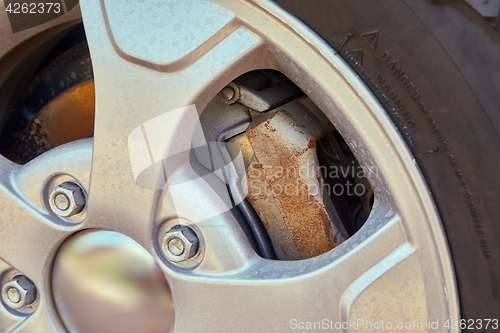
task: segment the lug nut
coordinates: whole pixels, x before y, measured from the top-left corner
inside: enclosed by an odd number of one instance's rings
[[[6,306],[12,309],[19,309],[27,306],[31,304],[35,301],[36,297],[36,288],[32,282],[28,278],[23,275],[16,275],[9,281],[4,284],[2,288],[2,299]]]
[[[199,245],[199,240],[195,232],[190,227],[182,225],[178,225],[173,227],[164,235],[162,243],[162,249],[166,257],[173,262],[182,262],[194,257],[198,251]]]
[[[50,206],[54,213],[60,216],[65,217],[69,217],[81,212],[85,204],[85,195],[83,190],[77,183],[67,181],[55,187],[52,191],[49,198],[49,202]]]

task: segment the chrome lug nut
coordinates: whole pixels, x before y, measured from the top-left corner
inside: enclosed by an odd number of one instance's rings
[[[36,288],[32,282],[26,277],[22,275],[16,275],[9,281],[4,284],[2,288],[2,300],[6,306],[12,309],[19,309],[27,306],[31,304],[35,301],[36,297]]]
[[[85,195],[83,189],[77,184],[73,182],[68,181],[61,184],[55,187],[52,191],[49,198],[49,204],[53,212],[58,215],[64,217],[69,217],[81,212],[85,204]]]
[[[195,232],[190,227],[182,225],[178,225],[173,227],[163,236],[162,247],[163,252],[168,259],[173,262],[182,262],[194,257],[198,251],[199,247],[199,240]]]

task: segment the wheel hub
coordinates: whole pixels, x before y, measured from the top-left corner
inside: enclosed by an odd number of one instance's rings
[[[172,326],[174,314],[174,306],[170,289],[161,270],[151,255],[137,243],[123,234],[107,231],[84,231],[68,240],[61,249],[55,261],[52,280],[52,285],[56,307],[66,327],[71,332],[88,333],[103,332],[137,332],[168,332]]]

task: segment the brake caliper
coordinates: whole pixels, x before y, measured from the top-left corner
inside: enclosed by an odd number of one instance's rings
[[[306,97],[302,97],[263,114],[251,110],[252,122],[246,132],[227,140],[240,147],[246,167],[247,182],[245,190],[248,199],[261,219],[269,235],[278,259],[285,260],[293,260],[313,257],[326,252],[349,237],[327,193],[323,193],[324,188],[316,151],[317,141],[322,137],[333,130],[331,123],[315,105]]]

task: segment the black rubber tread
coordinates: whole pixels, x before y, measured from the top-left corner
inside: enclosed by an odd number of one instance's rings
[[[428,182],[439,209],[449,241],[458,281],[463,319],[500,319],[500,225],[500,178],[497,171],[500,165],[500,34],[466,3],[457,1],[394,0],[378,1],[354,0],[311,1],[277,0],[279,5],[305,22],[346,59],[371,88],[386,108],[408,143]],[[477,328],[474,332],[486,331]]]

